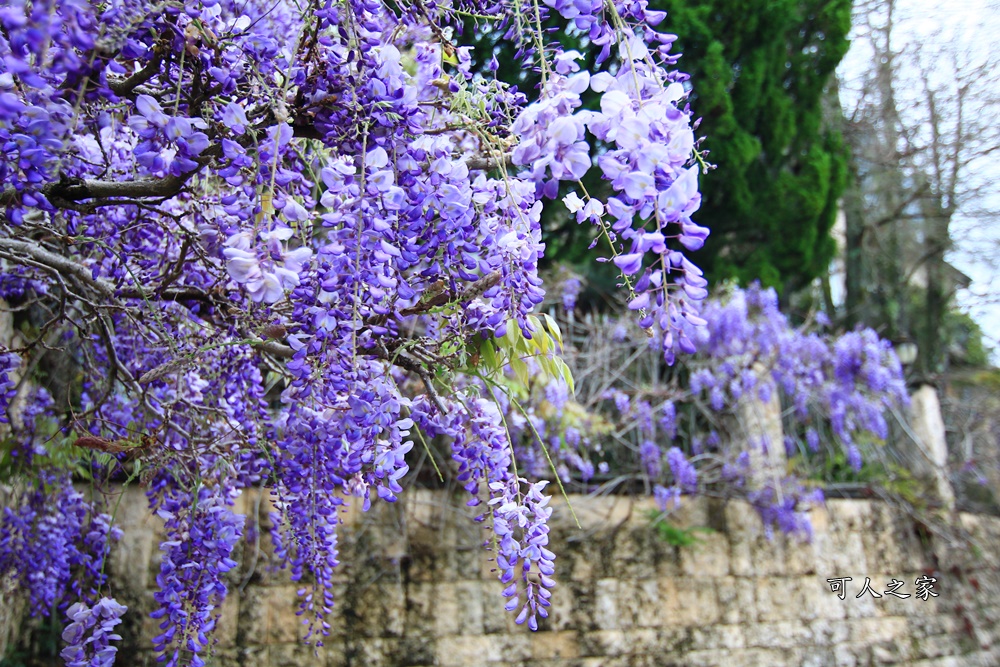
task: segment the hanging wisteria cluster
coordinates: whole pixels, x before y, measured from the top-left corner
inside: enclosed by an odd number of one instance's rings
[[[72,490],[68,467],[84,482],[140,479],[166,530],[158,582],[155,647],[166,664],[203,664],[245,520],[232,511],[234,497],[249,484],[269,486],[278,512],[275,545],[302,590],[302,610],[317,642],[327,630],[341,505],[397,500],[416,429],[451,438],[454,462],[474,504],[480,503],[508,610],[535,629],[552,593],[555,555],[548,550],[546,483],[529,481],[513,457],[494,388],[477,378],[487,356],[518,373],[534,355],[555,371],[558,332],[531,314],[544,295],[536,269],[544,251],[539,223],[543,202],[570,188],[566,207],[595,225],[603,259],[615,262],[638,319],[667,359],[691,349],[705,282],[682,250],[699,248],[708,232],[689,219],[699,205],[695,144],[682,75],[673,72],[672,37],[655,29],[664,16],[640,2],[423,2],[247,0],[151,1],[10,0],[0,8],[0,295],[13,307],[18,333],[0,356],[0,413],[10,413],[4,472],[25,490],[5,516],[0,571],[22,576],[34,553],[52,559],[51,572],[28,582],[37,614],[59,613],[67,624],[67,664],[111,664],[115,625],[125,609],[110,599],[100,566],[115,532],[99,508]],[[476,62],[461,39],[466,18],[519,46],[518,59],[542,74],[540,90],[521,91],[491,75],[497,63]],[[540,26],[558,17],[600,51],[595,71],[580,70],[581,54],[552,46]],[[596,164],[614,196],[593,199],[578,182],[591,168],[594,140],[607,147]],[[599,98],[599,111],[580,108],[587,90]]]

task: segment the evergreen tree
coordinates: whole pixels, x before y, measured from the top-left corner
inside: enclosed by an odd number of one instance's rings
[[[823,93],[848,46],[847,36],[851,23],[851,0],[707,0],[698,3],[658,0],[657,9],[667,10],[666,29],[681,36],[674,47],[685,55],[680,64],[697,84],[691,102],[695,115],[703,118],[708,135],[704,146],[711,151],[709,160],[719,167],[701,180],[704,199],[696,220],[713,230],[699,259],[715,280],[732,277],[743,283],[757,278],[786,292],[802,286],[825,270],[836,248],[829,234],[846,180],[846,153],[840,136],[823,122]]]

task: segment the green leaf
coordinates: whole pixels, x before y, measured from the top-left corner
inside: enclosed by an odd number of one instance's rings
[[[529,386],[529,377],[527,365],[520,357],[513,357],[510,361],[511,368],[519,382],[526,388]]]
[[[557,342],[560,349],[563,348],[563,341],[561,331],[555,319],[546,313],[543,313],[542,315],[546,328],[553,339]]]
[[[492,341],[487,340],[482,343],[480,350],[480,362],[490,374],[499,369],[497,354],[495,347]]]
[[[561,375],[565,382],[569,390],[570,394],[575,396],[575,385],[571,370],[561,357],[554,357],[553,361],[560,371]]]

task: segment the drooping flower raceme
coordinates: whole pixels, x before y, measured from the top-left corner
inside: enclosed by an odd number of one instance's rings
[[[695,349],[686,329],[704,324],[698,305],[708,294],[702,271],[669,244],[672,239],[688,250],[700,249],[709,231],[690,221],[700,204],[697,165],[691,165],[694,140],[689,110],[680,106],[685,96],[683,85],[662,68],[650,65],[650,52],[641,36],[631,33],[620,45],[621,66],[616,76],[604,72],[591,76],[574,62],[578,54],[562,54],[538,101],[527,107],[513,124],[521,139],[511,156],[515,164],[529,167],[530,175],[543,195],[556,197],[559,181],[578,181],[590,167],[586,132],[615,147],[598,158],[598,165],[616,193],[604,202],[594,199],[583,200],[575,191],[562,200],[580,223],[586,219],[599,226],[612,249],[612,258],[631,294],[630,308],[640,312],[640,325],[645,329],[658,328],[661,346],[668,363],[673,363],[676,348],[690,354]],[[601,95],[600,111],[580,110],[582,93],[589,89]]]
[[[273,304],[284,296],[284,292],[299,285],[299,276],[312,254],[311,248],[302,247],[289,251],[281,244],[291,238],[293,232],[290,227],[279,226],[268,232],[260,234],[261,246],[258,250],[247,232],[240,232],[229,239],[223,252],[226,259],[226,267],[233,280],[245,287],[252,301]]]
[[[0,572],[13,573],[28,596],[29,609],[32,615],[48,615],[54,608],[66,608],[70,596],[89,602],[105,582],[104,564],[114,542],[121,536],[121,530],[111,525],[109,515],[98,512],[96,507],[73,488],[68,476],[42,470],[36,485],[17,498],[17,505],[4,508],[0,530]]]
[[[118,649],[110,643],[122,639],[113,629],[121,622],[121,617],[128,608],[105,596],[91,607],[79,601],[70,606],[66,613],[69,623],[62,632],[62,639],[67,644],[60,654],[68,667],[108,667],[114,663]]]
[[[534,313],[545,296],[537,268],[545,253],[541,225],[544,203],[569,187],[574,214],[596,224],[604,249],[619,268],[643,325],[660,331],[664,354],[686,348],[704,281],[679,248],[694,248],[706,232],[689,220],[698,202],[690,119],[668,49],[673,38],[653,29],[663,16],[639,3],[552,2],[535,5],[530,21],[519,3],[387,4],[372,0],[312,4],[224,0],[184,3],[82,3],[75,0],[11,0],[0,11],[0,288],[33,339],[0,360],[0,394],[9,402],[14,368],[37,368],[38,354],[59,349],[72,385],[51,394],[21,386],[31,403],[14,423],[19,475],[34,490],[42,471],[67,460],[42,443],[63,442],[83,459],[82,474],[101,481],[125,479],[138,468],[149,485],[150,506],[167,524],[156,594],[157,649],[166,663],[205,660],[244,521],[232,511],[233,497],[251,484],[274,492],[277,554],[302,587],[302,611],[315,639],[327,631],[337,553],[338,510],[345,503],[394,502],[402,493],[416,428],[452,438],[454,466],[495,530],[497,562],[515,618],[534,628],[544,616],[555,577],[546,524],[550,514],[537,456],[519,468],[496,404],[507,400],[477,378],[490,350],[507,349],[511,367],[551,372],[555,337]],[[38,501],[5,516],[0,570],[20,572],[32,553],[48,559],[57,576],[27,585],[39,614],[80,596],[92,612],[109,522],[81,512],[65,480],[53,498],[62,513]],[[531,98],[493,76],[455,36],[463,15],[487,17],[520,45],[519,59],[544,73],[545,83]],[[598,69],[584,73],[577,54],[552,50],[537,27],[550,14],[584,31],[600,52]],[[602,202],[575,185],[592,169],[595,137],[611,148],[597,163],[615,196]],[[582,111],[580,96],[590,89],[603,96],[600,111]],[[95,640],[72,660],[111,658]],[[559,455],[560,472],[588,466],[579,454]],[[544,350],[539,361],[518,357],[516,345]],[[71,550],[80,535],[93,560]],[[553,390],[552,403],[567,406],[569,397]]]

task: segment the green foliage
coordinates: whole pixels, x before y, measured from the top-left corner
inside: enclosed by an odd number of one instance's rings
[[[946,313],[944,324],[946,344],[952,357],[964,365],[980,368],[988,367],[990,351],[983,342],[983,332],[981,327],[968,313],[953,310]]]
[[[788,465],[790,473],[819,482],[823,485],[857,484],[880,488],[887,493],[906,502],[915,507],[922,507],[926,505],[925,483],[919,480],[907,469],[893,462],[887,462],[873,451],[864,453],[861,470],[854,470],[850,465],[845,454],[838,449],[817,453],[803,452],[791,458]],[[869,447],[878,446],[873,443]]]
[[[971,379],[970,383],[987,389],[993,392],[995,395],[1000,396],[1000,369],[996,368],[988,368],[977,373]],[[956,378],[957,381],[961,382],[962,378]]]
[[[648,515],[660,538],[667,543],[676,547],[688,547],[701,544],[702,540],[698,537],[698,533],[710,533],[715,532],[709,527],[699,527],[683,528],[670,523],[660,511],[651,510]]]
[[[681,36],[674,48],[684,54],[681,67],[691,74],[693,86],[692,109],[702,118],[711,160],[719,168],[702,179],[704,202],[696,218],[713,232],[697,259],[715,280],[731,276],[744,284],[755,279],[781,290],[801,286],[825,270],[835,249],[828,233],[835,220],[838,200],[846,184],[846,153],[840,136],[823,125],[823,98],[832,73],[847,50],[852,7],[849,0],[708,0],[694,4],[671,0],[650,3],[668,11],[665,28]]]
[[[531,338],[526,338],[515,322],[509,322],[505,335],[501,338],[477,340],[478,350],[473,356],[476,369],[485,379],[496,382],[503,377],[503,368],[509,366],[518,384],[519,394],[525,396],[529,393],[532,377],[529,373],[527,361],[532,358],[538,365],[544,385],[548,379],[561,379],[565,381],[570,393],[574,393],[574,381],[570,370],[564,361],[557,353],[563,346],[561,331],[554,319],[545,313],[539,316],[529,315],[528,319],[535,331]]]
[[[63,627],[58,613],[54,613],[47,617],[26,619],[19,630],[14,635],[5,655],[0,656],[0,667],[40,667],[52,665],[62,665],[63,661],[58,656],[64,645],[61,639]]]

